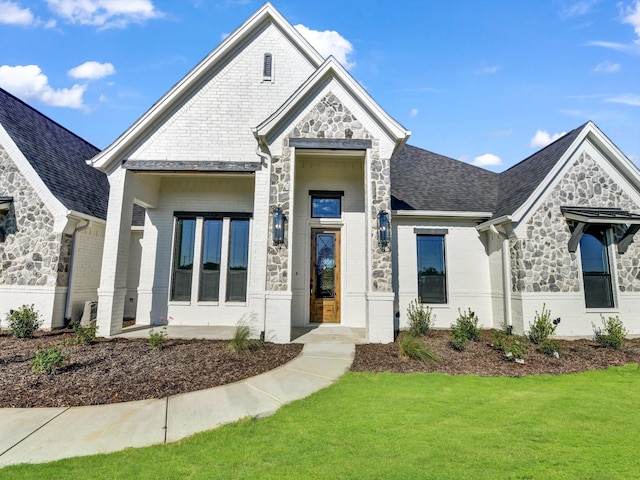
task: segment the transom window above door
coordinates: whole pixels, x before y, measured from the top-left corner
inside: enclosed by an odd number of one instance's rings
[[[344,195],[344,191],[315,191],[313,190],[309,192],[311,199],[311,218],[341,218],[342,212],[342,198]]]

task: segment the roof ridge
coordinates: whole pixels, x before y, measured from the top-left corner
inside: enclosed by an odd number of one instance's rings
[[[67,128],[43,113],[33,107],[15,95],[8,91],[0,87],[0,92],[5,94],[22,104],[22,105],[45,119],[50,123],[64,130],[86,144],[91,147],[99,151],[102,150],[90,142]]]

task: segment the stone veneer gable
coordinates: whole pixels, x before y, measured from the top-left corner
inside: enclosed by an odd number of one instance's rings
[[[54,217],[33,188],[19,170],[5,149],[0,145],[0,196],[10,196],[14,198],[14,202],[10,210],[0,215],[0,225],[5,229],[6,239],[0,246],[0,285],[43,286],[67,286],[70,256],[71,236],[53,232]]]
[[[602,207],[619,208],[639,213],[638,206],[587,153],[583,152],[527,222],[525,238],[517,238],[512,235],[510,244],[512,288],[514,292],[579,292],[581,283],[579,277],[579,253],[570,253],[567,248],[571,232],[569,225],[560,210],[560,206]],[[615,253],[619,287],[621,291],[640,291],[640,271],[638,263],[638,248],[633,242],[624,255],[619,255],[614,248]],[[621,237],[620,229],[616,229],[614,236],[616,241]]]
[[[370,168],[369,177],[371,182],[372,202],[371,236],[372,242],[372,278],[373,289],[377,291],[391,291],[391,256],[389,251],[382,251],[377,245],[377,211],[382,210],[390,211],[390,159],[380,159],[378,139],[374,139],[352,112],[344,106],[334,94],[328,92],[290,132],[283,140],[282,156],[273,156],[271,164],[270,193],[270,212],[276,207],[282,208],[285,218],[290,218],[291,152],[288,138],[372,139],[372,145],[370,153]],[[269,240],[267,268],[267,291],[286,291],[288,283],[288,245],[275,246]],[[270,240],[272,237],[272,226],[270,222]]]

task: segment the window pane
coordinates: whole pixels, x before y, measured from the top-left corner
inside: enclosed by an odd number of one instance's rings
[[[205,220],[203,230],[202,265],[200,276],[200,289],[199,300],[204,301],[217,301],[219,297],[220,264],[221,256],[222,230],[222,220],[218,219],[214,220]]]
[[[178,219],[176,225],[176,236],[174,256],[174,267],[171,300],[186,301],[190,300],[193,263],[195,232],[195,219]]]
[[[446,279],[444,249],[444,236],[418,235],[417,240],[418,274],[418,295],[422,303],[447,303],[446,290]]]
[[[601,227],[589,227],[582,236],[580,242],[580,248],[586,308],[614,308],[613,296],[607,248],[606,230]]]
[[[341,218],[341,198],[334,198],[312,197],[312,203],[311,216],[314,218]]]
[[[246,301],[247,278],[249,235],[249,220],[233,220],[232,218],[230,227],[229,262],[227,277],[227,301]]]

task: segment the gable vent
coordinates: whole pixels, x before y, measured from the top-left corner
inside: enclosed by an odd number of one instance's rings
[[[272,54],[268,53],[264,53],[263,70],[263,80],[271,80],[272,76],[273,61]]]

